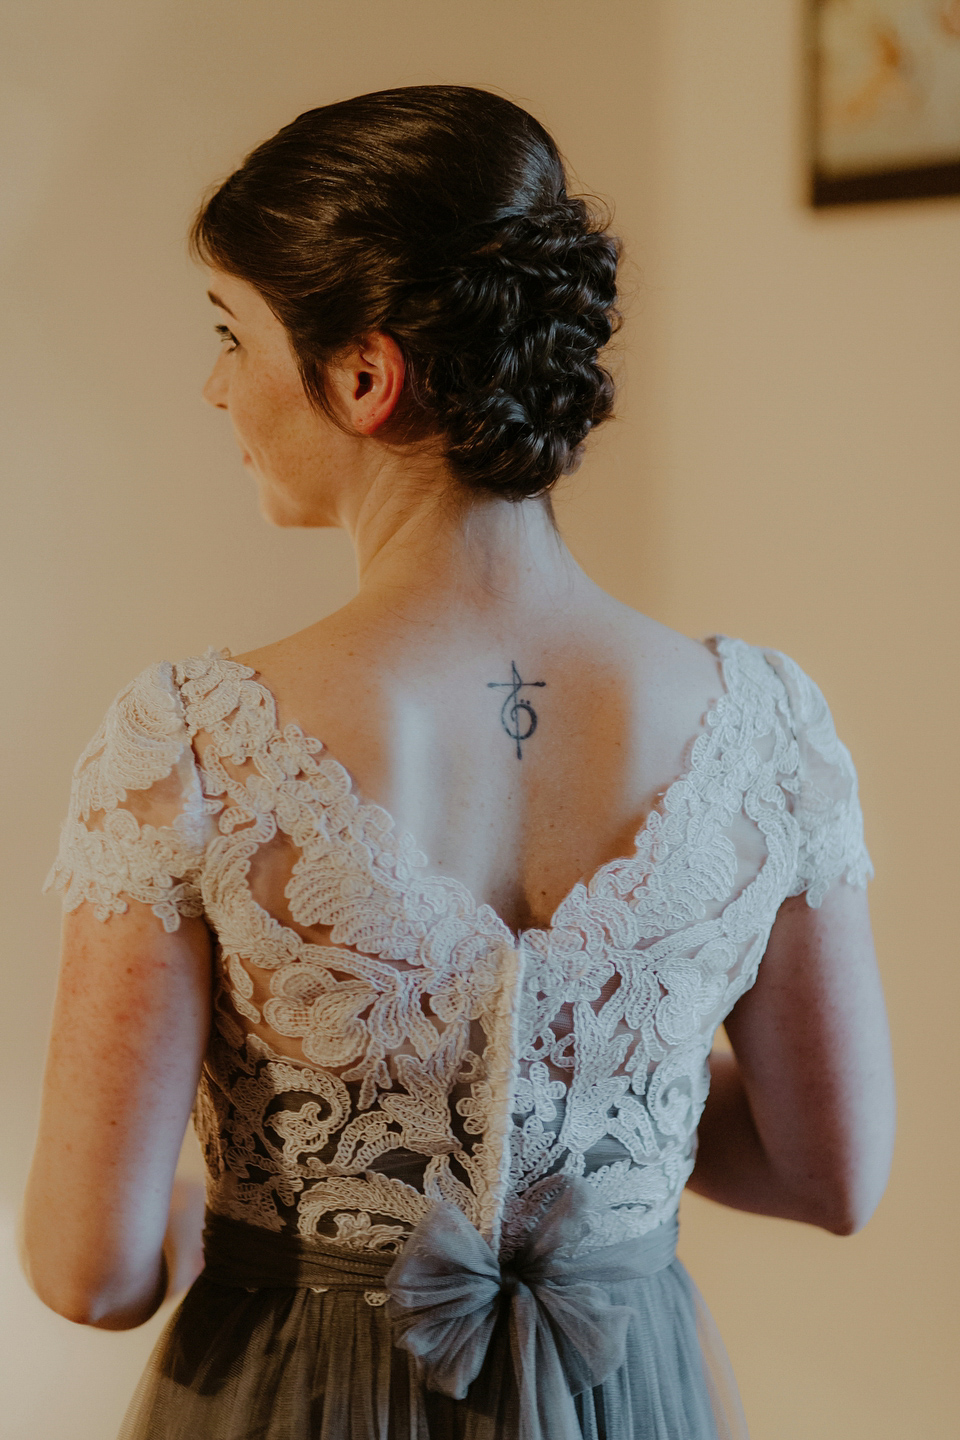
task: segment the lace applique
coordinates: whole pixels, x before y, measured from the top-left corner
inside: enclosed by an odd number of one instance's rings
[[[706,1061],[715,1027],[754,978],[772,923],[796,864],[797,834],[779,782],[795,762],[795,746],[778,716],[781,688],[760,654],[740,642],[718,641],[726,685],[694,746],[689,772],[672,786],[639,835],[635,855],[605,865],[587,885],[577,885],[558,910],[549,930],[525,936],[531,949],[519,1034],[521,1081],[515,1092],[512,1168],[504,1222],[504,1247],[514,1249],[540,1214],[552,1174],[584,1174],[610,1207],[594,1239],[603,1244],[651,1229],[670,1218],[693,1165],[693,1138],[708,1091]],[[747,840],[745,825],[761,832],[766,857],[743,884],[734,836]],[[532,1092],[543,1092],[548,1079],[564,1088],[561,1124],[547,1128],[545,1107],[527,1113]]]
[[[780,903],[805,888],[813,906],[836,877],[863,885],[869,873],[853,767],[817,688],[785,657],[721,637],[714,641],[724,684],[692,749],[690,765],[639,830],[634,853],[605,865],[561,902],[549,927],[516,936],[457,880],[427,873],[427,858],[381,807],[359,800],[346,770],[296,724],[278,728],[274,698],[251,670],[217,651],[145,672],[119,698],[80,762],[56,878],[70,905],[89,899],[102,919],[125,906],[124,895],[147,899],[168,930],[201,908],[216,937],[215,1023],[194,1119],[206,1153],[211,1208],[272,1230],[290,1229],[360,1250],[395,1252],[434,1199],[454,1202],[503,1254],[517,1248],[566,1175],[583,1174],[605,1202],[583,1244],[602,1245],[645,1232],[671,1218],[692,1168],[696,1129],[709,1086],[707,1060],[714,1030],[754,978]]]
[[[337,1211],[359,1210],[358,1225],[332,1237],[351,1245],[396,1241],[389,1219],[415,1224],[430,1197],[457,1202],[490,1237],[494,1234],[507,1112],[515,957],[493,912],[477,906],[458,883],[417,874],[425,859],[379,807],[358,803],[344,769],[294,725],[278,732],[272,697],[247,668],[214,653],[178,667],[190,733],[206,732],[201,769],[206,795],[225,798],[217,838],[208,846],[203,875],[203,906],[218,936],[224,997],[239,1018],[295,1042],[313,1077],[332,1072],[355,1096],[350,1116],[309,1104],[262,1113],[278,1100],[278,1065],[266,1052],[256,1058],[261,1124],[241,1127],[245,1145],[233,1146],[214,1196],[223,1212],[276,1226],[282,1210],[295,1204],[300,1233],[329,1233]],[[283,894],[298,927],[329,929],[329,943],[311,945],[257,904],[248,886],[250,864],[261,848],[287,836],[299,852]],[[418,1190],[372,1169],[399,1151],[422,1158]],[[234,1057],[244,1030],[218,1005],[221,1031]],[[231,1097],[241,1081],[225,1076],[218,1093]],[[315,1158],[305,1169],[293,1162],[305,1150]],[[369,1222],[374,1213],[389,1217],[386,1227]],[[278,1154],[277,1130],[289,1147]],[[256,988],[252,975],[269,972]]]
[[[168,932],[178,929],[180,916],[197,917],[203,910],[197,881],[209,828],[209,808],[203,797],[171,665],[161,664],[148,668],[119,693],[75,768],[68,816],[62,828],[59,854],[43,886],[61,891],[68,912],[88,900],[98,920],[127,911],[129,898],[149,904]]]
[[[830,710],[819,688],[792,659],[778,651],[766,650],[766,658],[782,677],[787,696],[791,725],[798,739],[799,760],[795,776],[786,785],[797,798],[793,811],[801,836],[797,873],[791,894],[806,893],[809,906],[818,909],[829,886],[840,878],[862,888],[875,872],[865,845],[856,771],[849,750],[838,738]]]

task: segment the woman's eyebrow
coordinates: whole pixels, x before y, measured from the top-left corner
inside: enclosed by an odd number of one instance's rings
[[[213,304],[224,311],[233,318],[236,318],[234,314],[214,292],[208,291],[208,297]]]

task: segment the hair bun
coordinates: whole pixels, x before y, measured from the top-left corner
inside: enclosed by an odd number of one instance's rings
[[[261,292],[289,331],[308,393],[329,411],[324,384],[327,365],[344,347],[375,328],[389,332],[401,344],[407,363],[407,414],[445,437],[445,455],[454,474],[470,489],[518,500],[543,492],[578,464],[588,432],[612,413],[614,386],[598,355],[617,326],[616,285],[619,245],[581,199],[567,195],[563,164],[552,139],[532,116],[502,97],[469,87],[423,86],[378,92],[308,112],[255,150],[203,207],[193,227],[193,246],[202,258],[249,281]]]
[[[555,206],[497,221],[436,292],[437,307],[450,341],[423,369],[418,397],[437,413],[450,441],[448,457],[464,482],[516,500],[548,490],[560,476],[577,468],[588,432],[612,413],[614,385],[598,356],[616,327],[616,277],[619,249],[615,239],[592,224],[583,200],[565,198]]]

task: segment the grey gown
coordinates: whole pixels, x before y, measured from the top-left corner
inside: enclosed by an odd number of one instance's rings
[[[381,807],[359,796],[344,766],[294,723],[278,728],[275,699],[253,670],[220,651],[148,668],[119,694],[77,765],[58,858],[49,878],[70,910],[86,903],[103,922],[141,901],[167,932],[202,914],[216,939],[215,1019],[193,1116],[208,1166],[206,1267],[169,1321],[130,1404],[121,1440],[730,1440],[746,1431],[719,1337],[675,1251],[678,1198],[691,1172],[714,1032],[754,979],[779,905],[801,892],[816,907],[832,884],[865,884],[870,874],[853,765],[817,686],[784,654],[714,636],[718,689],[688,761],[636,835],[634,850],[572,888],[547,928],[514,933],[459,882],[439,874]]]

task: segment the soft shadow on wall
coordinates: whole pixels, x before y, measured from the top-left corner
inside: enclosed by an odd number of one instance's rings
[[[851,1240],[729,1211],[688,1196],[682,1211],[682,1251],[713,1309],[732,1356],[755,1439],[935,1440],[954,1429],[958,1403],[957,1149],[944,1144],[939,1098],[953,1093],[947,1070],[959,997],[950,896],[955,890],[958,674],[956,654],[960,335],[960,200],[942,199],[811,210],[802,153],[804,6],[791,0],[706,7],[681,2],[657,5],[657,142],[644,255],[649,276],[641,427],[647,463],[657,482],[659,574],[656,614],[687,634],[719,630],[787,650],[819,682],[858,765],[868,841],[877,870],[870,901],[891,1017],[899,1094],[899,1139],[890,1186],[871,1224]]]
[[[202,279],[185,258],[184,234],[200,194],[258,141],[310,106],[391,85],[457,81],[502,90],[545,119],[592,190],[617,199],[618,223],[630,242],[640,230],[644,198],[635,178],[647,137],[642,6],[611,0],[601,27],[590,8],[565,0],[550,4],[488,0],[480,9],[422,0],[401,7],[373,0],[360,10],[290,0],[280,6],[184,0],[91,0],[79,8],[40,0],[5,12],[1,53],[0,156],[8,183],[0,257],[6,283],[0,379],[8,416],[5,456],[12,481],[0,582],[8,624],[3,635],[6,687],[5,812],[17,834],[3,871],[6,998],[16,1018],[0,1061],[2,1146],[10,1161],[0,1179],[0,1361],[4,1440],[101,1440],[114,1432],[164,1315],[124,1336],[79,1329],[43,1309],[18,1274],[12,1252],[13,1219],[29,1160],[55,975],[59,921],[56,900],[39,896],[66,802],[71,766],[98,724],[110,697],[147,663],[226,645],[239,653],[302,627],[347,600],[355,585],[350,547],[340,534],[280,532],[264,527],[225,421],[201,403],[199,391],[217,350]],[[575,483],[599,482],[578,532],[597,578],[635,600],[639,581],[625,513],[635,513],[635,438],[627,402],[621,421]]]
[[[93,1],[77,11],[43,0],[5,16],[6,144],[20,159],[9,240],[0,255],[8,283],[2,368],[12,492],[4,582],[7,735],[5,814],[16,817],[17,843],[3,873],[7,994],[16,1018],[3,1056],[4,1214],[12,1217],[27,1164],[56,964],[57,906],[38,895],[64,808],[70,767],[116,689],[149,661],[223,644],[240,651],[305,624],[352,593],[350,553],[340,537],[266,530],[222,424],[197,399],[214,347],[201,286],[184,258],[182,237],[197,195],[251,145],[308,105],[387,85],[452,80],[504,89],[554,128],[584,186],[614,201],[635,291],[616,361],[625,385],[620,412],[558,504],[574,548],[601,585],[689,634],[721,631],[785,648],[821,683],[858,765],[877,877],[872,895],[900,1074],[901,1130],[894,1180],[874,1222],[851,1241],[690,1201],[684,1208],[683,1253],[712,1306],[733,1359],[755,1440],[942,1440],[956,1417],[955,1163],[933,1097],[947,1096],[958,983],[946,906],[954,869],[955,566],[960,207],[953,201],[815,215],[804,206],[799,171],[801,6],[793,0],[733,0],[719,8],[682,0],[608,0],[601,10],[564,0],[490,0],[479,10],[417,0],[402,9],[374,0],[359,14],[292,0],[283,6]],[[127,1336],[81,1331],[44,1311],[16,1278],[11,1259],[0,1343],[6,1434],[96,1440],[113,1432],[163,1316]]]

